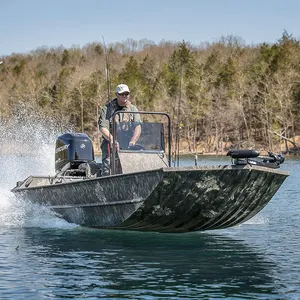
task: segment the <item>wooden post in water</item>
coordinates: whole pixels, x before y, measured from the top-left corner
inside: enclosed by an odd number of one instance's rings
[[[195,155],[195,159],[194,157],[195,161],[195,166],[199,165],[198,164],[197,162],[198,158],[198,155],[196,150]]]

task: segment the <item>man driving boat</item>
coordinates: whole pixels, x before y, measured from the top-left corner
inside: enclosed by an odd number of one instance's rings
[[[112,147],[113,143],[112,126],[112,118],[115,112],[120,111],[138,112],[136,105],[131,104],[130,97],[130,92],[129,87],[125,84],[119,84],[116,88],[116,98],[115,98],[105,105],[102,109],[98,122],[100,132],[102,133],[103,139],[101,146],[102,154],[102,175],[106,176],[110,174],[110,168]],[[128,124],[135,124],[132,135],[129,136],[128,146],[134,146],[139,138],[141,133],[141,120],[140,115],[135,113],[134,114],[126,113],[124,114],[117,114],[116,117],[117,118],[116,122],[122,122],[123,130],[124,131],[128,130]],[[117,140],[116,146],[116,150],[119,152],[120,146]]]

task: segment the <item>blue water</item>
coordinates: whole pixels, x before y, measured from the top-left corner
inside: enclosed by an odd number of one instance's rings
[[[0,181],[0,299],[193,299],[300,299],[300,203],[300,159],[289,159],[282,165],[282,169],[288,170],[291,174],[267,206],[255,217],[246,223],[230,229],[182,234],[166,234],[86,229],[59,219],[45,208],[17,201],[9,191],[15,185],[15,181],[24,178],[30,174],[47,174],[53,172],[52,153],[44,149],[46,155],[40,155],[36,158],[10,155],[0,156],[0,163],[3,172]],[[199,157],[199,164],[224,164],[230,162],[227,157]],[[194,162],[192,157],[185,157],[180,163],[191,166]]]

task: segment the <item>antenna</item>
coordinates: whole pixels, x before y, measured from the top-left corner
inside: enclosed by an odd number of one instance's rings
[[[183,71],[183,66],[181,62],[180,78],[179,87],[179,95],[177,113],[177,118],[175,142],[175,149],[174,165],[175,167],[177,161],[177,167],[179,167],[180,153],[180,132],[182,127],[182,123],[180,120],[181,103],[182,99],[182,89]]]
[[[107,91],[107,96],[108,102],[109,102],[111,98],[110,97],[111,92],[110,83],[110,75],[109,66],[108,57],[105,41],[103,36],[102,36],[104,48],[105,58],[105,73],[106,77]]]

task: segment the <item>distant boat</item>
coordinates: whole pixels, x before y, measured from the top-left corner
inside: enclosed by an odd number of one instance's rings
[[[89,227],[164,232],[183,232],[219,229],[235,226],[249,220],[265,207],[280,187],[289,174],[278,169],[284,160],[283,156],[270,154],[266,157],[260,157],[258,152],[253,150],[232,150],[228,152],[233,162],[227,165],[184,167],[171,167],[170,117],[166,113],[138,112],[149,119],[162,118],[160,122],[143,122],[139,145],[130,148],[125,140],[134,124],[113,122],[113,133],[120,145],[120,149],[116,154],[114,142],[112,157],[111,176],[101,176],[101,163],[96,163],[92,143],[89,137],[82,133],[67,133],[57,137],[55,158],[56,176],[31,176],[20,182],[11,190],[17,197],[49,207],[60,217],[69,222]],[[118,112],[118,114],[129,112]]]

